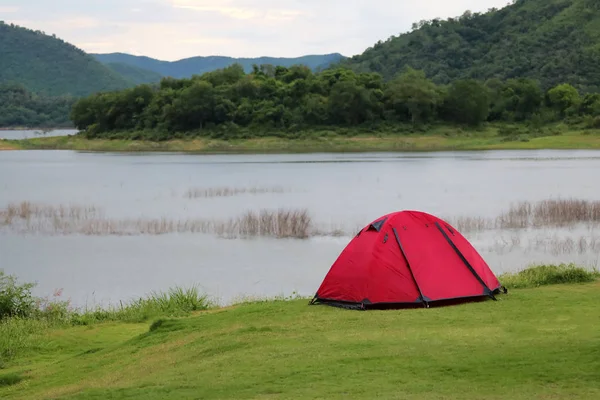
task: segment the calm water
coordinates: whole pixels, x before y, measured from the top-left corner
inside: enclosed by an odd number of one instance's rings
[[[58,129],[44,133],[40,130],[0,130],[0,139],[11,139],[9,140],[28,139],[42,137],[62,136],[73,135],[77,133],[77,130],[69,129]]]
[[[370,154],[242,155],[123,154],[62,151],[0,151],[0,209],[12,202],[28,201],[53,205],[83,204],[101,207],[110,218],[224,219],[237,216],[248,210],[287,208],[307,208],[317,226],[338,227],[351,232],[388,212],[405,209],[423,210],[443,217],[470,216],[495,217],[514,201],[569,197],[592,200],[600,199],[600,187],[597,183],[600,164],[600,151],[517,151]],[[306,240],[250,239],[223,239],[211,234],[170,234],[159,236],[98,236],[22,234],[0,229],[0,267],[24,280],[38,282],[37,294],[49,294],[58,287],[77,304],[115,302],[177,285],[200,284],[210,295],[225,303],[244,295],[269,296],[292,293],[313,294],[331,265],[351,237],[316,237]],[[551,240],[578,239],[583,236],[593,237],[593,232],[584,229],[525,232],[489,232],[467,235],[497,273],[519,269],[533,262],[578,262],[596,266],[600,251],[557,251]],[[184,193],[191,188],[248,187],[283,187],[283,193],[245,194],[227,197],[189,199]],[[545,240],[550,241],[546,248],[532,246]]]

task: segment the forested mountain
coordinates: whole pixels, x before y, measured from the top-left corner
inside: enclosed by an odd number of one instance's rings
[[[134,66],[118,62],[113,63],[108,63],[106,64],[109,68],[118,73],[127,79],[131,82],[135,84],[152,83],[157,83],[161,80],[162,76],[156,72],[140,68]]]
[[[50,127],[52,128],[73,126],[68,116],[76,99],[70,96],[50,97],[37,95],[31,93],[21,85],[15,84],[0,84],[0,127]]]
[[[315,70],[325,68],[345,58],[341,54],[316,55],[311,55],[295,58],[278,58],[270,57],[248,58],[235,58],[218,56],[198,57],[188,58],[172,62],[159,60],[143,56],[137,56],[121,53],[111,53],[109,54],[93,54],[98,60],[106,64],[115,63],[125,64],[145,70],[152,71],[166,77],[181,78],[188,78],[194,75],[200,75],[204,73],[228,67],[237,63],[241,65],[247,73],[252,71],[253,65],[269,64],[275,66],[289,67],[295,65],[303,65]]]
[[[128,80],[76,47],[54,36],[50,36],[40,32],[0,22],[0,84],[13,83],[21,84],[30,91],[43,95],[57,96],[64,95],[84,96],[99,91],[119,90],[133,85]]]
[[[499,10],[493,9],[483,14],[466,12],[459,18],[425,21],[415,24],[412,32],[393,37],[368,49],[361,55],[348,59],[342,63],[357,71],[379,72],[388,79],[403,71],[406,66],[424,71],[435,83],[444,84],[463,78],[488,79],[531,78],[539,80],[544,90],[566,81],[582,91],[596,91],[600,89],[600,0],[513,0],[512,4]]]

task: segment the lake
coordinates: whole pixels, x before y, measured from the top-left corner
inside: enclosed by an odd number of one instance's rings
[[[0,130],[0,139],[16,140],[25,139],[29,139],[41,137],[65,136],[70,135],[75,135],[78,131],[74,129],[59,129],[53,130],[43,133],[42,130],[9,130]]]
[[[30,202],[40,208],[31,212],[32,221],[0,225],[0,268],[22,280],[37,282],[36,295],[48,295],[60,287],[76,306],[113,303],[177,285],[197,285],[224,305],[245,296],[267,297],[292,294],[313,295],[327,271],[357,230],[385,213],[406,209],[425,211],[452,220],[465,216],[491,221],[517,202],[565,198],[600,200],[599,184],[600,151],[502,151],[466,152],[267,155],[217,155],[88,153],[69,151],[0,151],[0,210],[12,203]],[[523,229],[487,229],[464,232],[497,274],[518,270],[532,263],[575,262],[594,268],[600,256],[600,240],[594,227],[581,224],[567,227],[527,227]],[[313,232],[308,239],[256,237],[250,238],[219,234],[214,228],[251,210],[306,210],[312,219]],[[104,224],[89,222],[96,218],[111,220]],[[163,234],[146,233],[150,229],[164,229]],[[196,223],[203,228],[196,231],[188,228]]]

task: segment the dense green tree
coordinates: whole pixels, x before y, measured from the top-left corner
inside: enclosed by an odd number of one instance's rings
[[[507,119],[512,120],[522,121],[530,117],[539,110],[543,100],[543,92],[538,81],[525,78],[509,79],[502,93],[502,97],[504,102],[504,107],[507,113],[510,113]]]
[[[552,107],[563,117],[567,115],[576,113],[579,108],[581,101],[580,95],[576,88],[568,84],[561,84],[549,90],[547,94],[548,103]]]
[[[214,98],[213,87],[209,82],[201,81],[196,81],[189,86],[181,90],[177,97],[173,102],[168,113],[164,115],[164,121],[169,130],[176,131],[180,131],[198,129],[202,129],[206,123],[213,119],[214,109]]]
[[[387,86],[385,93],[386,108],[394,111],[399,120],[409,120],[414,124],[424,123],[433,120],[436,115],[436,110],[441,102],[442,98],[439,88],[432,82],[426,78],[424,72],[408,68],[405,72],[390,82]]]
[[[445,117],[456,122],[475,126],[479,125],[485,121],[489,115],[490,101],[490,95],[489,91],[482,83],[475,80],[459,80],[452,83],[449,89],[443,106]]]
[[[590,94],[586,94],[583,99],[581,103],[581,108],[580,112],[585,115],[600,116],[600,93],[592,93]]]

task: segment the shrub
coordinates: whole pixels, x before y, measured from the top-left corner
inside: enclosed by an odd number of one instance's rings
[[[3,270],[0,270],[0,320],[13,317],[29,317],[36,311],[36,300],[32,294],[31,291],[35,284],[30,283],[18,284],[16,277],[5,274]]]
[[[584,118],[584,124],[586,128],[592,129],[596,129],[600,128],[600,117],[598,116],[593,116],[589,115]]]
[[[562,264],[558,265],[543,265],[531,267],[516,273],[505,273],[498,278],[506,288],[527,288],[538,287],[548,285],[585,283],[592,282],[599,278],[600,274],[596,271],[590,270],[576,266],[572,264]]]

